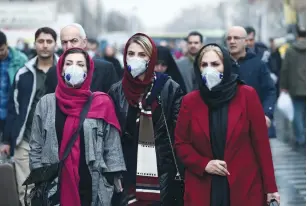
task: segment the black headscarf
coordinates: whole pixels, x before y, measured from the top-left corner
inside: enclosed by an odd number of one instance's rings
[[[176,82],[178,83],[183,91],[186,92],[185,84],[181,74],[177,65],[172,55],[170,50],[166,47],[161,46],[157,46],[158,58],[158,63],[162,63],[162,64],[167,66],[167,69],[165,73],[169,76]]]
[[[237,86],[242,83],[239,79],[237,74],[231,74],[232,66],[231,57],[227,51],[222,47],[216,44],[207,44],[201,49],[196,57],[194,64],[195,71],[196,77],[199,87],[201,96],[203,100],[208,107],[209,111],[209,118],[210,138],[212,151],[214,159],[220,160],[224,160],[224,153],[226,141],[228,117],[228,107],[229,103],[233,98],[237,91]],[[200,54],[207,46],[215,46],[220,48],[222,52],[223,56],[223,61],[224,69],[222,82],[218,86],[213,87],[211,91],[207,87],[202,80],[200,69],[198,62],[199,62]],[[212,175],[211,194],[211,206],[230,206],[230,196],[228,180],[226,176]]]

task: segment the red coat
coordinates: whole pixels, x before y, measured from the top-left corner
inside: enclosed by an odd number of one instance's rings
[[[265,204],[266,200],[265,194],[270,193],[277,192],[271,152],[270,147],[267,127],[265,121],[265,115],[256,91],[248,86],[240,85],[236,95],[230,103],[228,113],[228,125],[225,150],[225,160],[227,164],[227,168],[230,174],[228,178],[230,189],[230,198],[231,206],[261,206]],[[185,192],[184,196],[185,206],[210,206],[211,176],[205,172],[205,168],[209,161],[213,159],[209,134],[209,127],[208,108],[201,98],[199,91],[194,91],[184,97],[179,114],[175,131],[175,148],[178,156],[186,167],[185,178]]]

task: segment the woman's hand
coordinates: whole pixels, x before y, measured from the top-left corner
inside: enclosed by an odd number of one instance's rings
[[[274,192],[276,193],[268,193],[267,196],[267,202],[268,204],[272,201],[270,200],[276,200],[280,206],[280,196],[278,192]]]
[[[269,117],[265,116],[267,128],[270,128],[271,124],[271,121]]]
[[[10,145],[2,145],[0,148],[0,153],[3,154],[7,155],[8,157],[10,154]]]
[[[227,169],[227,165],[225,161],[217,160],[211,160],[207,165],[205,169],[206,172],[210,174],[213,174],[223,176],[230,175],[230,174]]]

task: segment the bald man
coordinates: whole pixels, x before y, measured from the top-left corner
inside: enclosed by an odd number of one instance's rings
[[[97,58],[93,59],[95,68],[91,85],[91,92],[99,91],[107,93],[110,89],[111,85],[120,80],[112,64],[108,62],[101,59]],[[60,33],[60,38],[62,47],[64,51],[71,48],[77,48],[75,47],[86,49],[87,43],[87,39],[86,34],[83,28],[80,24],[73,23],[73,24],[68,25],[63,28]],[[54,93],[57,83],[56,66],[50,68],[47,74],[46,83],[45,81],[46,87],[46,93]]]
[[[244,28],[239,26],[234,26],[229,29],[227,33],[226,40],[227,46],[232,57],[236,65],[233,68],[233,72],[237,73],[244,82],[248,85],[253,87],[257,92],[262,104],[264,111],[267,125],[268,129],[271,125],[271,121],[273,118],[273,114],[276,101],[276,89],[273,81],[271,78],[270,73],[267,67],[260,57],[251,51],[247,46],[247,34]]]

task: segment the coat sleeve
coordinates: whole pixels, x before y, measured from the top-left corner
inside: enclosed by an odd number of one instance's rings
[[[30,149],[29,154],[30,170],[34,169],[39,168],[43,166],[41,162],[42,149],[45,141],[44,138],[45,137],[43,131],[42,122],[43,116],[42,118],[42,113],[43,109],[47,109],[48,108],[43,108],[43,105],[47,105],[42,103],[42,101],[46,101],[45,100],[44,96],[37,104],[35,112],[33,118],[31,134],[31,137],[29,143]]]
[[[29,104],[30,100],[30,95],[25,95],[28,91],[32,91],[32,85],[28,83],[28,81],[32,81],[34,79],[24,79],[26,78],[22,75],[18,75],[20,74],[18,72],[15,76],[13,86],[11,89],[9,97],[8,107],[9,117],[9,121],[6,121],[5,132],[5,134],[6,142],[10,144],[11,146],[11,154],[13,154],[14,148],[15,148],[17,139],[20,138],[20,134],[25,123],[28,111]],[[19,79],[17,82],[17,78]]]
[[[263,93],[262,103],[265,115],[272,119],[273,117],[275,105],[277,99],[276,92],[276,88],[272,79],[270,75],[270,72],[267,65],[264,63],[262,63],[260,76],[261,82],[261,90]]]
[[[176,153],[186,168],[186,169],[195,174],[201,176],[203,176],[205,171],[205,167],[206,167],[210,160],[208,157],[201,156],[193,147],[191,141],[192,136],[191,133],[192,133],[191,129],[191,125],[192,116],[191,118],[190,108],[188,108],[186,103],[187,99],[184,97],[182,102],[177,121],[175,132],[175,147]]]
[[[289,85],[290,81],[289,83],[290,77],[289,79],[290,63],[291,65],[290,60],[290,50],[287,50],[286,54],[285,55],[283,62],[282,60],[282,65],[280,73],[280,87],[281,89],[285,89],[287,90],[289,89]]]
[[[103,70],[103,82],[102,80],[101,85],[102,83],[101,88],[102,86],[101,91],[102,91],[106,93],[109,91],[112,85],[119,81],[119,78],[115,69],[112,63],[106,62],[104,60],[103,65],[104,65],[103,68],[97,68]]]
[[[175,92],[172,104],[171,110],[172,114],[171,113],[172,126],[171,128],[175,129],[177,122],[178,117],[181,104],[183,96],[184,96],[183,92],[179,86],[178,84],[178,87]],[[174,135],[172,135],[172,141],[174,141]],[[174,131],[171,131],[172,134],[174,134]]]
[[[272,157],[268,134],[264,116],[260,101],[256,92],[253,88],[250,88],[247,93],[248,93],[247,100],[248,116],[250,124],[250,131],[251,139],[254,150],[259,166],[262,176],[265,194],[270,193],[277,192],[277,188],[275,178]]]
[[[178,88],[176,89],[172,104],[171,111],[171,119],[172,125],[168,128],[172,128],[172,130],[170,132],[172,144],[174,145],[174,131],[176,127],[178,116],[182,100],[184,94],[182,90],[178,84]],[[184,178],[184,166],[180,159],[179,160],[178,156],[174,150],[176,156],[175,156],[178,169],[181,177]]]
[[[58,80],[57,79],[56,71],[56,67],[54,66],[50,68],[47,73],[46,76],[45,86],[46,90],[46,94],[53,93],[54,93],[57,85]]]
[[[3,144],[10,145],[12,144],[12,137],[11,130],[15,127],[12,127],[12,123],[14,122],[17,117],[17,115],[15,107],[14,97],[14,93],[16,86],[16,81],[14,77],[14,81],[10,89],[8,103],[8,112],[6,120],[6,122],[3,134]]]
[[[115,172],[126,171],[125,161],[124,160],[121,142],[120,135],[119,131],[113,126],[108,124],[105,131],[106,131],[103,144],[104,144],[104,152],[103,156],[107,167],[103,172]]]

